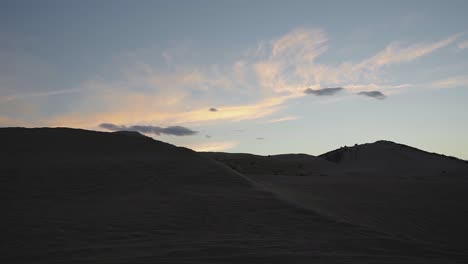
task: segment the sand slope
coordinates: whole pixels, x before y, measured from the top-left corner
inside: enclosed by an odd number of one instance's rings
[[[395,176],[403,176],[428,177],[441,175],[445,178],[453,176],[460,176],[460,172],[467,169],[468,161],[464,161],[451,157],[434,153],[431,153],[401,144],[382,140],[374,143],[358,145],[351,147],[345,147],[320,155],[319,157],[335,163],[341,168],[346,170],[350,173],[354,173],[362,175],[368,173],[369,175],[390,177]]]
[[[429,245],[439,249],[452,251],[458,254],[466,254],[468,250],[466,235],[468,231],[468,165],[466,161],[427,152],[399,144],[386,141],[379,142],[340,149],[318,156],[336,164],[332,170],[303,177],[297,177],[295,172],[284,171],[283,175],[260,175],[253,172],[249,176],[273,191],[305,207],[335,219],[381,231],[399,238]]]
[[[0,257],[0,263],[312,263],[463,263],[467,258],[412,241],[405,241],[374,230],[336,221],[319,214],[293,206],[280,200],[271,193],[253,185],[238,173],[219,163],[192,151],[133,134],[121,133],[105,133],[66,129],[0,129],[0,145],[4,146],[1,152],[0,187],[2,215]]]

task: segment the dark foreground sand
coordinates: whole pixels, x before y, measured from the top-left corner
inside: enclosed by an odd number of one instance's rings
[[[466,247],[444,247],[418,239],[410,239],[389,228],[354,221],[356,204],[363,207],[365,212],[372,211],[376,204],[369,202],[370,207],[365,209],[367,196],[354,196],[361,191],[345,192],[349,188],[354,188],[360,184],[335,184],[332,179],[324,180],[315,187],[311,177],[293,178],[304,180],[303,184],[285,176],[267,177],[266,175],[249,178],[210,158],[186,149],[176,147],[133,134],[105,133],[65,129],[0,129],[0,143],[3,147],[1,153],[0,188],[2,215],[1,230],[0,263],[466,263],[468,259]],[[460,184],[449,186],[458,200],[457,206],[446,208],[449,214],[433,220],[448,223],[444,218],[466,217],[466,212],[452,211],[465,208],[464,181],[460,179]],[[463,233],[466,229],[466,223],[452,222]],[[407,218],[406,211],[394,211],[398,217]],[[389,220],[371,216],[369,219],[379,223]],[[384,192],[369,197],[388,197]],[[364,186],[380,186],[371,181]],[[308,196],[310,191],[317,191],[317,196]],[[409,203],[409,210],[420,210]],[[462,243],[464,238],[457,236],[457,243]],[[444,197],[450,206],[451,197]],[[320,199],[330,202],[314,203]],[[434,204],[428,201],[428,210]],[[340,203],[346,200],[349,206]]]
[[[385,141],[379,141],[372,144],[366,144],[343,148],[315,157],[302,154],[267,156],[258,156],[247,154],[203,153],[239,171],[284,200],[333,219],[385,233],[399,239],[425,245],[439,251],[450,252],[454,255],[467,255],[468,249],[468,162],[454,158],[427,152],[396,143]]]

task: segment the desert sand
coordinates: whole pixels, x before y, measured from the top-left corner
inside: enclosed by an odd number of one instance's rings
[[[393,151],[394,143],[360,145],[356,156],[351,147],[346,153],[316,157],[305,155],[284,155],[265,157],[243,154],[199,153],[151,139],[136,133],[109,133],[63,128],[49,129],[1,128],[0,133],[1,183],[0,188],[2,215],[0,263],[466,263],[468,259],[465,235],[468,225],[467,163],[463,161],[409,149],[397,150],[399,160],[381,144]]]
[[[341,148],[316,157],[301,154],[299,160],[283,159],[284,155],[267,157],[251,155],[249,160],[270,160],[263,163],[247,163],[239,157],[244,154],[210,153],[206,154],[240,171],[277,195],[302,207],[337,220],[383,232],[403,240],[412,241],[455,254],[466,254],[468,250],[466,235],[468,231],[468,194],[468,162],[451,157],[427,152],[407,146],[387,141],[379,141],[374,143]],[[268,164],[268,168],[274,168],[275,173],[270,173],[261,167]],[[300,173],[298,168],[308,168],[308,162],[316,164]],[[334,166],[325,166],[326,162],[332,162]]]

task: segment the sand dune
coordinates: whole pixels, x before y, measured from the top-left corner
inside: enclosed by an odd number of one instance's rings
[[[1,246],[0,263],[312,263],[464,263],[467,259],[466,254],[445,250],[416,241],[405,240],[387,233],[333,219],[321,214],[281,200],[275,193],[296,188],[295,182],[287,180],[292,185],[283,185],[278,181],[265,181],[272,189],[258,187],[227,166],[190,150],[174,146],[132,133],[106,133],[67,129],[0,129],[1,161],[1,181],[0,188],[2,215]],[[298,179],[310,179],[313,177],[294,177]],[[260,183],[263,178],[251,178]],[[308,202],[295,197],[302,203]]]
[[[388,141],[377,141],[376,143],[357,145],[353,147],[345,147],[320,155],[320,157],[327,160],[338,164],[341,169],[345,169],[350,173],[362,174],[369,173],[374,176],[397,177],[407,176],[422,177],[442,175],[446,178],[452,176],[460,176],[460,171],[466,171],[468,162],[447,156],[428,152],[404,145]]]
[[[447,250],[464,254],[468,251],[465,235],[468,233],[468,178],[468,165],[466,161],[423,151],[407,146],[386,141],[343,148],[318,156],[333,163],[337,166],[318,174],[312,174],[306,177],[296,177],[297,173],[285,167],[282,175],[257,174],[260,169],[245,171],[250,177],[274,192],[304,207],[337,220],[371,228],[399,238],[429,245],[442,250]],[[236,161],[231,159],[231,164]]]

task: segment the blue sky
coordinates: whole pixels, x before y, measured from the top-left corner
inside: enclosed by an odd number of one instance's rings
[[[199,150],[212,150],[266,154],[301,152],[316,155],[341,146],[387,139],[429,150],[468,159],[468,22],[467,1],[161,1],[0,1],[0,126],[66,126],[107,131],[111,128],[147,130],[147,134],[157,139]]]

